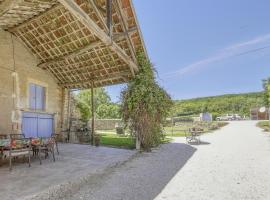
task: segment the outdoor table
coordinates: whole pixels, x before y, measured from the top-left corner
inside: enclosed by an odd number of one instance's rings
[[[40,159],[40,164],[42,164],[41,157],[41,151],[45,151],[45,160],[48,156],[50,151],[52,153],[53,159],[55,162],[54,147],[55,143],[55,139],[54,137],[46,138],[41,137],[39,138],[32,138],[31,141],[32,146],[33,150],[33,155],[38,155],[39,161]]]
[[[188,143],[192,142],[193,141],[197,141],[198,144],[200,144],[200,135],[205,131],[201,130],[190,130],[188,131],[189,135],[188,136],[186,132],[186,139]]]

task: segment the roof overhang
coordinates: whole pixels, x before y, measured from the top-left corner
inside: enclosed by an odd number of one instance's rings
[[[38,67],[48,71],[57,79],[59,85],[64,88],[75,89],[82,89],[91,87],[92,84],[96,87],[122,83],[126,82],[132,78],[138,69],[136,62],[136,52],[140,50],[147,54],[142,37],[136,16],[131,0],[112,0],[112,35],[109,34],[106,17],[106,0],[0,0],[0,26],[14,35],[22,41],[31,51],[39,61]]]

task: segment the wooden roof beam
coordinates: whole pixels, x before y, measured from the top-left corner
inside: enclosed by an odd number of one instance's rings
[[[98,78],[94,78],[87,80],[78,81],[69,83],[59,84],[61,87],[67,88],[74,87],[74,86],[86,84],[94,82],[100,82],[109,81],[111,80],[118,79],[122,78],[126,80],[126,76],[130,75],[130,73],[128,72],[116,72],[116,73]]]
[[[39,64],[38,67],[43,68],[44,68],[49,65],[57,64],[57,63],[65,60],[66,59],[70,59],[85,53],[86,52],[102,44],[102,42],[100,41],[95,41],[81,49],[79,49],[67,55],[51,60],[50,61]]]
[[[100,11],[100,10],[97,6],[95,0],[89,0],[90,4],[93,8],[98,17],[106,31],[109,32],[108,28],[107,27],[106,23],[102,14]]]
[[[0,4],[0,16],[1,16],[7,12],[8,11],[15,7],[17,5],[23,2],[23,0],[6,0]]]
[[[129,35],[131,34],[131,35],[137,32],[138,30],[139,29],[135,26],[131,28],[124,32],[114,33],[113,35],[113,39],[114,41],[118,41],[124,39]]]
[[[126,54],[124,50],[119,47],[97,24],[86,14],[74,0],[58,0],[61,4],[75,16],[82,23],[92,32],[106,45],[120,57],[123,61],[127,63],[130,68],[131,72],[134,77],[135,73],[133,72],[138,70],[138,67],[130,57]]]
[[[131,52],[132,57],[135,63],[136,61],[136,54],[135,49],[132,42],[131,38],[129,34],[128,29],[127,19],[123,12],[123,10],[121,8],[121,2],[119,0],[115,0],[114,3],[116,10],[117,13],[120,17],[120,22],[123,28],[125,33],[127,33],[126,36],[128,43],[129,48]]]

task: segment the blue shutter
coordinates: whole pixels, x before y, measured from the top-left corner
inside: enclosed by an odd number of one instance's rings
[[[35,110],[45,110],[45,87],[40,86],[32,83],[30,83],[29,86],[29,108]]]
[[[29,86],[29,105],[30,109],[36,109],[36,88],[35,84],[30,83]]]
[[[38,121],[37,114],[33,113],[23,113],[22,128],[22,132],[25,136],[26,137],[37,137],[38,133]]]
[[[54,120],[53,115],[46,114],[42,114],[32,113],[25,112],[24,114],[23,112],[22,129],[22,133],[25,134],[26,137],[51,137],[54,131]]]
[[[50,137],[53,133],[53,116],[51,115],[43,114],[39,114],[38,117],[38,137]]]
[[[36,86],[36,109],[39,110],[44,110],[45,106],[43,105],[45,105],[44,102],[45,92],[45,88],[41,86],[37,85]]]

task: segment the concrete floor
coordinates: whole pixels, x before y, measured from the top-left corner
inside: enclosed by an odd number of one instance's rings
[[[22,160],[15,162],[13,170],[9,172],[7,163],[0,163],[0,199],[3,200],[26,199],[48,199],[49,196],[56,196],[68,192],[72,193],[75,190],[79,188],[91,178],[103,173],[107,169],[117,165],[126,161],[134,155],[137,151],[102,147],[92,147],[88,145],[66,144],[59,144],[60,155],[56,155],[56,162],[53,162],[51,158],[44,160],[42,165],[39,165],[38,159],[33,159],[31,168],[28,168],[27,163]]]

